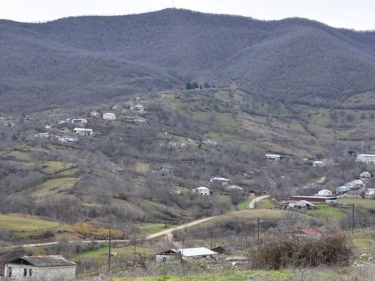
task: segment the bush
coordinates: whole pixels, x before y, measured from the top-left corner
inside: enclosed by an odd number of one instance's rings
[[[350,262],[353,255],[351,239],[347,233],[341,231],[336,227],[328,227],[326,231],[319,236],[303,236],[297,232],[293,233],[285,233],[282,236],[279,229],[275,235],[268,235],[264,240],[265,242],[257,247],[251,254],[250,259],[252,268],[261,269],[275,269],[295,267],[336,266],[347,266]]]

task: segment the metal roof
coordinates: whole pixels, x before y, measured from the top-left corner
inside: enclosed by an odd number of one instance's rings
[[[77,264],[75,263],[67,260],[63,257],[58,255],[50,255],[46,256],[24,256],[13,260],[7,263],[20,264],[27,264],[32,265],[36,267],[48,267],[69,266],[74,266]]]
[[[177,249],[177,252],[181,253],[182,256],[185,257],[205,256],[208,255],[215,255],[218,253],[204,247],[199,247],[197,248],[189,248]]]

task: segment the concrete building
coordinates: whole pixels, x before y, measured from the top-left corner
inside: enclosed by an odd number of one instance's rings
[[[74,262],[66,260],[63,256],[24,256],[19,258],[12,260],[5,264],[4,277],[13,280],[74,280],[75,278],[76,265]]]
[[[116,119],[116,115],[113,113],[104,113],[103,115],[103,119],[106,120],[114,120]]]

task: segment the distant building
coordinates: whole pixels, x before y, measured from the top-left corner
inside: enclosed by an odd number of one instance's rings
[[[322,161],[314,161],[313,163],[313,167],[325,167],[326,165],[326,163]]]
[[[335,202],[337,201],[337,197],[331,196],[327,197],[319,196],[292,196],[288,199],[291,200],[297,201],[304,200],[313,203],[328,203]]]
[[[38,138],[49,138],[49,133],[47,132],[43,133],[36,133],[34,136]]]
[[[201,186],[201,187],[196,188],[192,190],[192,193],[198,194],[200,195],[207,196],[211,194],[210,190],[206,187]]]
[[[319,191],[317,195],[318,196],[324,196],[322,197],[328,196],[332,196],[332,191],[331,191],[327,189],[323,189]]]
[[[221,177],[214,177],[210,179],[210,183],[219,183],[224,186],[228,185],[229,181],[229,179]]]
[[[71,119],[71,123],[75,125],[83,125],[87,123],[87,119],[81,118],[77,118],[79,119]]]
[[[156,261],[159,262],[168,262],[166,261],[178,259],[180,255],[184,259],[188,259],[195,258],[193,259],[202,258],[214,258],[218,253],[204,247],[199,247],[195,248],[172,249],[156,254]]]
[[[143,112],[144,110],[144,106],[140,104],[137,104],[133,106],[133,110],[136,111]]]
[[[12,260],[5,264],[4,273],[4,277],[8,280],[30,280],[75,280],[76,265],[74,262],[66,260],[63,256],[25,256]]]
[[[350,190],[351,189],[347,186],[341,186],[336,188],[336,192],[337,194],[344,193]]]
[[[116,119],[116,115],[113,113],[104,113],[103,115],[103,119],[106,120],[114,120]]]
[[[265,158],[271,160],[280,160],[281,158],[281,156],[276,154],[265,154]]]
[[[375,163],[375,155],[373,154],[359,154],[356,158],[355,162],[361,162],[369,164],[372,163],[372,164]]]
[[[74,128],[73,131],[76,135],[81,136],[89,136],[93,135],[93,131],[92,129],[80,128]]]
[[[90,116],[95,117],[100,117],[101,115],[101,113],[97,111],[92,111],[90,114]]]
[[[363,172],[360,174],[360,178],[371,178],[371,176],[372,176],[370,172],[366,171],[364,172]]]

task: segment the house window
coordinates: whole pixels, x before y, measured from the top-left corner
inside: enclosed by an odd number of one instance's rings
[[[22,275],[27,276],[27,270],[28,269],[24,268],[24,274]]]
[[[32,269],[29,269],[29,276],[32,276]]]

